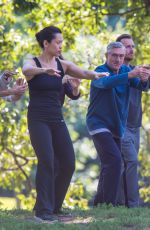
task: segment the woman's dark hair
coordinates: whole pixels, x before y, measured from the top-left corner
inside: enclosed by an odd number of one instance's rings
[[[47,27],[46,27],[37,33],[36,34],[35,36],[37,41],[38,41],[39,44],[41,48],[44,48],[43,41],[44,43],[44,40],[48,41],[49,43],[54,39],[56,34],[58,33],[62,33],[60,29],[54,26],[49,26]]]

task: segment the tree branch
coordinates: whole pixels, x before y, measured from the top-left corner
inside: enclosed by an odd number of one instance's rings
[[[15,168],[11,168],[7,169],[3,167],[1,167],[1,170],[6,171],[14,171],[19,169],[22,173],[26,179],[28,186],[28,187],[30,191],[32,187],[31,182],[29,177],[23,168],[23,166],[24,166],[28,163],[29,159],[15,153],[11,150],[7,148],[6,148],[8,152],[9,153],[11,154],[13,158],[15,163],[16,163],[17,167]],[[25,162],[22,164],[19,163],[18,158],[20,158],[24,160]],[[34,156],[33,159],[35,159]],[[31,160],[31,157],[30,158]]]

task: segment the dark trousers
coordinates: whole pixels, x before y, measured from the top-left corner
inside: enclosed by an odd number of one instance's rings
[[[55,122],[51,123],[45,122],[40,121],[28,120],[28,125],[30,136],[31,142],[37,157],[38,161],[36,177],[36,186],[37,196],[35,205],[34,209],[36,212],[36,214],[48,213],[51,214],[58,211],[61,207],[64,199],[72,177],[72,175],[75,169],[75,157],[72,142],[67,128],[65,122]],[[55,174],[55,161],[57,161],[57,169]]]
[[[92,136],[96,150],[100,159],[101,165],[101,169],[97,191],[95,198],[94,203],[95,206],[100,203],[104,203],[109,204],[116,205],[116,202],[119,185],[121,174],[121,152],[120,147],[121,149],[120,139],[114,138],[113,137],[111,133],[107,132],[103,132]]]

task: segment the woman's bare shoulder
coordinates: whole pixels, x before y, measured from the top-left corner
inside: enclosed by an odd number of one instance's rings
[[[25,61],[23,66],[32,66],[36,67],[36,64],[33,58],[30,59]]]

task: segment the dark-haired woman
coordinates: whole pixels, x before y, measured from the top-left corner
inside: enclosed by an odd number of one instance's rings
[[[64,199],[72,177],[75,167],[75,159],[73,147],[69,134],[62,115],[60,99],[60,95],[64,73],[75,77],[89,79],[98,79],[99,77],[107,75],[107,73],[99,73],[92,71],[84,71],[71,62],[57,58],[61,53],[63,37],[60,29],[54,26],[50,26],[45,28],[36,34],[36,38],[42,50],[41,55],[27,62],[23,67],[23,72],[28,82],[30,99],[28,109],[28,124],[31,142],[37,156],[38,160],[36,179],[36,188],[37,194],[36,203],[34,208],[36,217],[39,220],[53,221],[54,219],[53,213],[58,213],[61,208]],[[55,156],[59,162],[59,171],[55,178],[54,171],[54,160]]]

